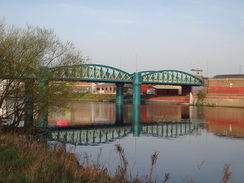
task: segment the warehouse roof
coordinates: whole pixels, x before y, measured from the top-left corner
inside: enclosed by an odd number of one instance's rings
[[[244,78],[244,74],[231,74],[227,75],[217,75],[212,78],[214,78],[218,79],[227,78]]]

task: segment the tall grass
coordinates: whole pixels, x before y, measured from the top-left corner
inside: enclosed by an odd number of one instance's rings
[[[102,155],[102,149],[98,152],[96,161],[93,161],[89,154],[85,153],[82,158],[83,158],[80,165],[75,154],[67,152],[65,143],[58,143],[51,146],[44,140],[38,140],[29,135],[5,134],[4,135],[0,133],[0,182],[8,183],[17,182],[31,183],[33,182],[40,183],[45,182],[50,182],[54,183],[59,182],[78,182],[111,183],[127,183],[131,182],[136,183],[149,183],[158,182],[156,178],[153,180],[153,172],[156,166],[159,154],[157,151],[151,154],[151,164],[148,175],[140,177],[132,178],[131,173],[124,149],[118,144],[115,145],[115,151],[119,157],[115,175],[110,177],[107,168],[100,163],[101,153]],[[220,182],[223,183],[230,181],[232,173],[229,169],[231,164],[225,164],[223,171],[223,176]],[[160,182],[165,183],[169,181],[171,177],[170,173],[165,173],[164,178],[165,179]],[[198,166],[199,170],[204,165],[205,160]],[[190,182],[194,182],[192,179]]]
[[[231,164],[225,164],[224,168],[223,169],[223,175],[222,179],[220,183],[226,183],[230,180],[232,172],[229,171],[230,165]]]
[[[50,182],[54,183],[59,182],[85,182],[108,183],[126,183],[133,182],[138,183],[145,182],[149,183],[156,182],[156,180],[152,181],[152,172],[156,163],[158,154],[157,152],[151,155],[152,166],[150,170],[150,175],[143,178],[138,178],[132,179],[128,166],[128,162],[123,148],[118,144],[115,145],[115,150],[119,156],[119,160],[115,175],[113,177],[109,176],[107,168],[100,163],[100,160],[102,149],[98,152],[96,161],[92,161],[90,156],[86,153],[83,156],[81,164],[78,163],[76,155],[66,151],[66,147],[64,143],[58,143],[51,146],[44,140],[39,140],[27,135],[5,134],[0,136],[0,182],[8,183],[17,182],[41,182]]]
[[[49,149],[45,141],[37,141],[29,137],[23,136],[12,135],[0,135],[0,182],[10,183],[15,182],[72,182],[112,182],[111,179],[106,172],[100,171],[96,169],[91,169],[90,167],[84,168],[78,164],[76,156],[72,153],[66,152],[65,148],[59,146],[55,146],[52,150]]]

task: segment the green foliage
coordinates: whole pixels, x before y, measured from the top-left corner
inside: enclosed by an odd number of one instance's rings
[[[216,103],[208,103],[207,106],[210,107],[216,107],[217,106]]]
[[[87,154],[84,155],[84,161],[81,167],[77,162],[77,157],[73,154],[66,151],[63,145],[57,145],[52,146],[52,150],[49,149],[45,141],[38,141],[38,142],[23,135],[19,136],[10,134],[0,136],[0,182],[10,183],[11,182],[57,182],[85,182],[104,183],[139,182],[153,182],[151,178],[145,177],[145,181],[138,179],[134,181],[129,181],[128,164],[123,148],[118,144],[116,146],[116,151],[119,157],[119,164],[117,168],[119,170],[114,177],[110,177],[106,168],[100,164],[101,149],[97,156],[97,162],[90,160],[90,156]],[[153,164],[152,165],[151,172],[156,163],[157,158],[152,157]]]
[[[47,109],[49,104],[63,104],[68,100],[69,86],[61,82],[49,81],[45,87],[46,78],[58,78],[60,73],[49,72],[48,69],[55,66],[62,66],[79,65],[84,63],[88,60],[82,55],[81,51],[75,49],[74,44],[68,41],[66,42],[61,41],[57,35],[55,34],[53,30],[38,27],[28,26],[26,28],[14,26],[7,26],[3,20],[0,20],[0,66],[1,70],[0,75],[0,84],[4,84],[4,86],[0,92],[0,108],[6,107],[5,105],[10,96],[12,106],[10,106],[0,118],[0,123],[2,118],[11,118],[13,121],[12,126],[17,126],[20,121],[23,120],[23,116],[25,113],[25,102],[33,104],[33,111],[35,123],[34,126],[38,126],[38,115],[40,111]]]
[[[65,144],[54,144],[50,150],[50,148],[45,140],[41,141],[37,141],[28,135],[4,134],[0,133],[0,182],[8,183],[17,182],[34,182],[38,183],[47,182],[71,182],[118,183],[125,182],[123,183],[134,182],[140,183],[145,182],[151,183],[157,181],[152,179],[152,175],[158,159],[159,152],[155,151],[151,156],[151,164],[149,174],[133,179],[131,176],[130,168],[126,156],[124,149],[119,144],[115,144],[115,151],[118,155],[118,165],[116,169],[116,173],[113,178],[108,175],[108,170],[100,163],[100,159],[102,152],[102,147],[98,153],[96,161],[92,160],[90,155],[86,153],[80,154],[81,166],[77,163],[77,157],[73,154],[66,151]],[[221,183],[227,183],[231,179],[232,173],[230,170],[230,164],[225,164]],[[163,182],[164,183],[168,182],[171,178],[171,174],[166,172]],[[205,162],[205,160],[198,166],[198,170],[200,170]],[[191,180],[186,182],[193,182],[194,180],[190,176]]]
[[[56,147],[51,151],[48,149],[45,141],[36,143],[36,141],[33,141],[23,136],[19,137],[15,135],[1,135],[0,138],[0,182],[10,183],[11,182],[58,182],[110,182],[110,177],[106,174],[97,170],[85,169],[79,166],[77,162],[77,159],[74,154],[66,152],[66,151],[59,147]]]
[[[207,93],[206,92],[205,90],[200,90],[199,92],[198,90],[197,96],[200,103],[202,103],[204,99],[205,98]]]
[[[195,106],[200,107],[204,105],[201,103],[196,103]]]
[[[116,97],[116,95],[114,94],[100,94],[84,93],[72,93],[68,96],[70,96],[70,98],[76,99],[89,100],[104,101],[111,101],[111,102],[115,101]]]

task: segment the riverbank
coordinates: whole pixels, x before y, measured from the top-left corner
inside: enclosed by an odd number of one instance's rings
[[[126,183],[133,182],[140,183],[145,182],[149,183],[156,182],[156,180],[152,180],[152,174],[158,158],[159,152],[155,151],[151,156],[151,166],[149,174],[132,180],[130,176],[132,172],[128,172],[128,161],[126,158],[124,150],[119,144],[114,145],[116,146],[115,150],[118,154],[120,162],[116,170],[116,175],[112,177],[108,175],[108,170],[100,162],[101,151],[97,155],[97,162],[88,158],[91,158],[89,154],[85,154],[83,163],[79,162],[78,161],[77,155],[67,152],[65,144],[60,142],[53,144],[48,143],[46,140],[34,139],[30,135],[18,134],[6,134],[0,133],[0,182],[8,183],[17,182],[37,182],[35,183],[50,182],[56,183],[63,182],[67,182],[108,183]],[[227,183],[231,178],[232,172],[229,171],[230,164],[225,164],[223,171],[222,183]],[[168,182],[171,178],[171,174],[166,172],[163,182],[164,183]],[[206,161],[204,160],[198,167],[203,165],[202,164]]]
[[[84,93],[71,93],[70,95],[70,99],[71,98],[75,100],[88,100],[101,101],[105,101],[114,102],[116,99],[116,95],[114,94],[100,94]]]
[[[239,95],[213,94],[207,94],[204,98],[202,104],[202,105],[209,106],[230,107],[243,107],[244,109],[244,95]],[[189,96],[158,96],[150,97],[142,96],[142,102],[146,103],[155,102],[153,103],[158,102],[168,104],[176,104],[187,105],[191,105]],[[78,100],[102,101],[111,102],[115,102],[116,100],[116,95],[114,94],[101,94],[81,93],[76,93],[71,95]],[[125,96],[124,99],[124,103],[128,103],[132,102],[132,97],[131,95],[129,96]],[[197,95],[193,95],[194,103],[196,103],[197,99]]]
[[[244,95],[240,95],[234,94],[236,95],[231,94],[227,95],[228,94],[207,94],[204,99],[203,101],[203,105],[212,106],[230,107],[239,107],[244,108]]]
[[[149,103],[159,103],[170,104],[174,104],[189,105],[189,103],[190,97],[188,96],[161,96],[159,97],[151,97],[146,99],[142,99],[142,102]]]
[[[3,134],[1,131],[0,136],[0,182],[8,183],[17,182],[34,182],[38,183],[49,182],[55,183],[64,182],[69,182],[106,183],[124,183],[135,182],[139,183],[146,182],[154,182],[151,178],[152,171],[156,163],[158,154],[152,154],[155,155],[151,157],[153,162],[151,166],[150,176],[146,176],[142,179],[136,178],[131,181],[129,179],[128,164],[123,148],[118,144],[115,145],[114,151],[118,154],[120,161],[116,169],[115,176],[111,177],[108,172],[109,170],[100,163],[101,152],[97,154],[97,161],[91,160],[89,154],[85,154],[83,158],[77,155],[66,151],[66,147],[65,143],[59,142],[52,144],[46,140],[42,139],[36,139],[32,136],[27,134],[17,134],[7,133]],[[164,182],[167,182],[170,178],[170,174],[166,173]],[[79,162],[81,159],[84,161]]]
[[[56,182],[99,182],[113,182],[106,172],[101,171],[95,167],[89,166],[91,167],[84,168],[79,165],[76,157],[73,153],[66,152],[64,144],[54,145],[51,149],[47,142],[43,140],[44,141],[37,140],[29,136],[21,134],[22,135],[10,134],[0,134],[0,182],[10,183],[15,182]]]
[[[81,100],[98,101],[115,102],[116,100],[116,94],[101,94],[83,93],[74,93],[70,95],[76,100]],[[178,103],[176,102],[184,103],[188,102],[189,104],[189,96],[169,96],[153,97],[149,97],[143,95],[142,94],[141,99],[143,102],[170,102],[174,103],[172,102]],[[132,101],[133,96],[131,95],[125,95],[124,98],[124,103],[131,103]]]
[[[204,106],[219,107],[235,107],[244,108],[244,95],[237,95],[211,94],[207,94],[204,98],[201,104]],[[188,96],[173,96],[155,97],[151,97],[142,101],[146,102],[158,102],[168,104],[174,104],[191,105],[195,105],[198,100],[196,95],[194,95],[193,98],[193,103],[190,102],[190,97]]]

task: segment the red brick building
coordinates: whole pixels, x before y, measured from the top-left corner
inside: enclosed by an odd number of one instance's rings
[[[182,93],[182,88],[181,86],[165,85],[154,85],[144,84],[142,85],[141,86],[141,93],[146,94],[153,95],[157,95],[157,96],[161,95],[162,97],[162,95],[166,96],[181,95]]]
[[[244,94],[244,74],[241,74],[237,75],[218,75],[212,78],[208,79],[208,93],[211,94]]]
[[[93,93],[104,94],[115,94],[116,92],[116,85],[112,83],[98,83],[96,84],[95,85],[93,91]]]

